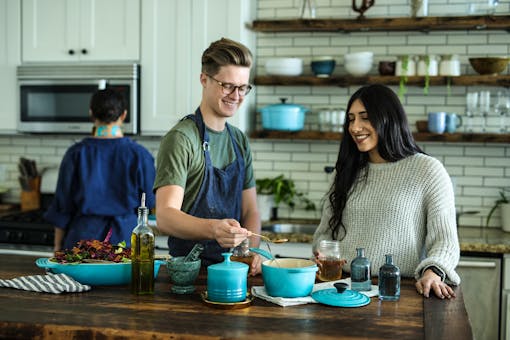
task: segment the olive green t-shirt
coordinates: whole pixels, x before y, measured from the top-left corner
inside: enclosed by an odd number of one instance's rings
[[[184,119],[174,126],[162,139],[157,157],[156,168],[156,176],[153,189],[168,185],[177,185],[184,188],[184,196],[182,210],[186,212],[190,210],[198,194],[204,175],[205,158],[198,129],[193,119]],[[223,169],[235,160],[235,155],[232,143],[227,128],[220,132],[207,129],[209,136],[209,151],[213,167]],[[255,182],[252,165],[252,157],[248,139],[244,133],[236,127],[229,125],[231,131],[245,162],[245,179],[243,189],[247,189],[255,186]]]

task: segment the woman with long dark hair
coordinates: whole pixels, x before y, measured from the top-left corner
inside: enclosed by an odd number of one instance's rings
[[[416,145],[409,127],[404,109],[397,95],[389,88],[383,85],[375,84],[362,87],[353,94],[348,103],[344,131],[335,168],[335,178],[324,206],[321,222],[314,235],[314,252],[321,240],[340,240],[342,254],[349,262],[356,257],[356,248],[364,247],[372,266],[371,271],[375,276],[384,262],[384,255],[391,253],[403,277],[415,277],[417,291],[427,297],[431,289],[439,298],[449,298],[455,296],[451,286],[460,284],[460,278],[455,271],[460,255],[456,226],[453,186],[444,166],[436,159],[427,155]],[[344,270],[349,270],[347,265]]]

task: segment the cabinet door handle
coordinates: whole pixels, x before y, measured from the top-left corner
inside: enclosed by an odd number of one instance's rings
[[[459,267],[464,267],[483,268],[496,268],[496,263],[494,262],[489,262],[469,261],[459,261],[458,266]]]
[[[81,52],[83,54],[87,54],[88,53],[87,49],[82,49]]]
[[[68,54],[70,55],[74,55],[74,53],[75,53],[73,49],[69,49],[71,50],[68,50]]]

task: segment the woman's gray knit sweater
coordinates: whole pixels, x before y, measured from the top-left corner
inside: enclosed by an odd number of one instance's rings
[[[344,268],[349,273],[351,260],[356,257],[356,248],[365,248],[365,255],[371,262],[372,275],[377,277],[379,269],[384,263],[386,254],[392,254],[395,264],[400,268],[402,276],[419,278],[423,269],[432,265],[442,269],[446,274],[448,283],[458,285],[461,280],[455,271],[460,255],[460,251],[457,233],[453,187],[449,175],[441,163],[434,158],[423,154],[416,154],[399,161],[387,163],[369,163],[367,176],[360,180],[352,190],[344,211],[343,221],[347,231],[345,237],[341,242],[342,257],[349,261]],[[332,238],[329,223],[331,207],[327,196],[321,221],[315,233],[313,247],[315,251],[320,240]]]

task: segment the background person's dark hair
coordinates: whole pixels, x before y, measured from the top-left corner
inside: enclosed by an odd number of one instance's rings
[[[116,121],[122,114],[126,109],[126,103],[123,95],[119,92],[113,89],[106,89],[102,90],[97,90],[93,95],[90,102],[90,109],[92,112],[92,117],[104,123],[110,123]]]
[[[352,95],[348,103],[346,112],[349,113],[352,105],[356,100],[360,100],[366,110],[369,121],[379,136],[377,148],[381,157],[388,162],[394,162],[415,154],[423,152],[415,142],[409,126],[405,111],[396,93],[386,86],[378,84],[372,84],[360,88]],[[365,171],[369,158],[368,152],[360,152],[349,131],[349,120],[347,114],[344,123],[344,134],[341,143],[335,168],[336,176],[329,195],[332,211],[332,216],[329,223],[333,239],[343,239],[347,231],[342,221],[343,212],[351,189],[357,178],[368,175]],[[342,229],[342,234],[338,238],[340,229]]]

